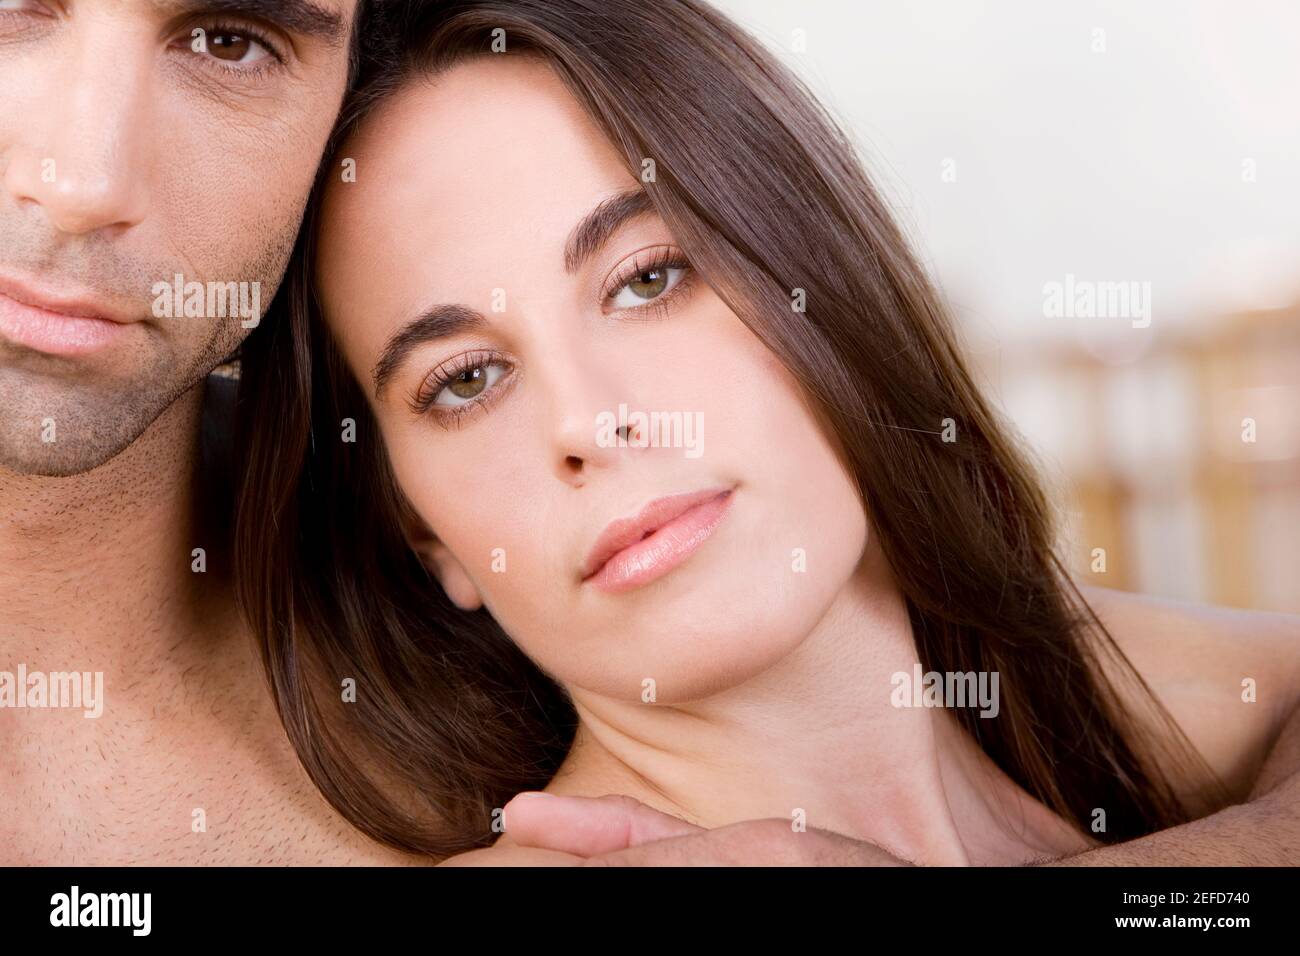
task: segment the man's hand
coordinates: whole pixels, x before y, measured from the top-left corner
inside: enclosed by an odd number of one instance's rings
[[[825,831],[793,832],[787,819],[746,821],[709,831],[650,808],[631,797],[618,795],[590,798],[528,793],[516,797],[505,807],[509,836],[522,846],[561,851],[585,859],[584,865],[615,866],[656,865],[708,865],[857,866],[908,865],[877,846]],[[1076,856],[1045,862],[1057,866],[1297,865],[1300,861],[1300,713],[1299,709],[1286,721],[1252,789],[1251,802],[1229,807],[1211,816],[1125,843],[1095,849]]]
[[[1125,843],[1105,847],[1050,863],[1055,866],[1108,866],[1119,865],[1154,866],[1300,866],[1300,709],[1295,709],[1286,720],[1253,785],[1248,802],[1229,807],[1204,818]]]
[[[596,798],[572,797],[527,792],[512,799],[505,807],[506,832],[518,845],[568,853],[585,858],[584,866],[908,866],[877,846],[823,830],[793,831],[789,820],[779,818],[745,821],[709,831],[650,808],[629,796],[613,795]]]

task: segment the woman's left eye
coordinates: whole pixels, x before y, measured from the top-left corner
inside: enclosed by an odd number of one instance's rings
[[[686,272],[685,268],[665,265],[647,268],[639,272],[621,286],[610,299],[611,306],[618,309],[636,308],[660,297],[678,284]]]

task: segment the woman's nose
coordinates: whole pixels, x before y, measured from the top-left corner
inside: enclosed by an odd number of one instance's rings
[[[617,469],[629,453],[638,449],[636,426],[627,423],[627,409],[639,408],[638,389],[639,372],[629,363],[614,362],[607,356],[589,352],[558,365],[552,365],[537,385],[545,391],[552,458],[557,475],[567,482],[582,482],[598,471]]]

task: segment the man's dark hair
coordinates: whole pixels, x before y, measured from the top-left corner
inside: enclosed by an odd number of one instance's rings
[[[366,61],[367,51],[371,49],[377,20],[382,18],[384,11],[384,0],[358,0],[349,45],[348,91],[352,90],[361,76]]]

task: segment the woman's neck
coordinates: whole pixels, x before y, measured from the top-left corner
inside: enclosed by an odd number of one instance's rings
[[[611,700],[571,689],[581,722],[573,750],[547,790],[574,795],[628,794],[655,808],[706,827],[775,816],[874,842],[902,859],[924,864],[992,864],[1021,862],[1083,850],[1090,842],[1009,780],[943,708],[896,706],[895,674],[912,677],[917,658],[905,602],[876,560],[877,574],[864,565],[809,636],[780,663],[743,684],[698,702],[667,705]]]

